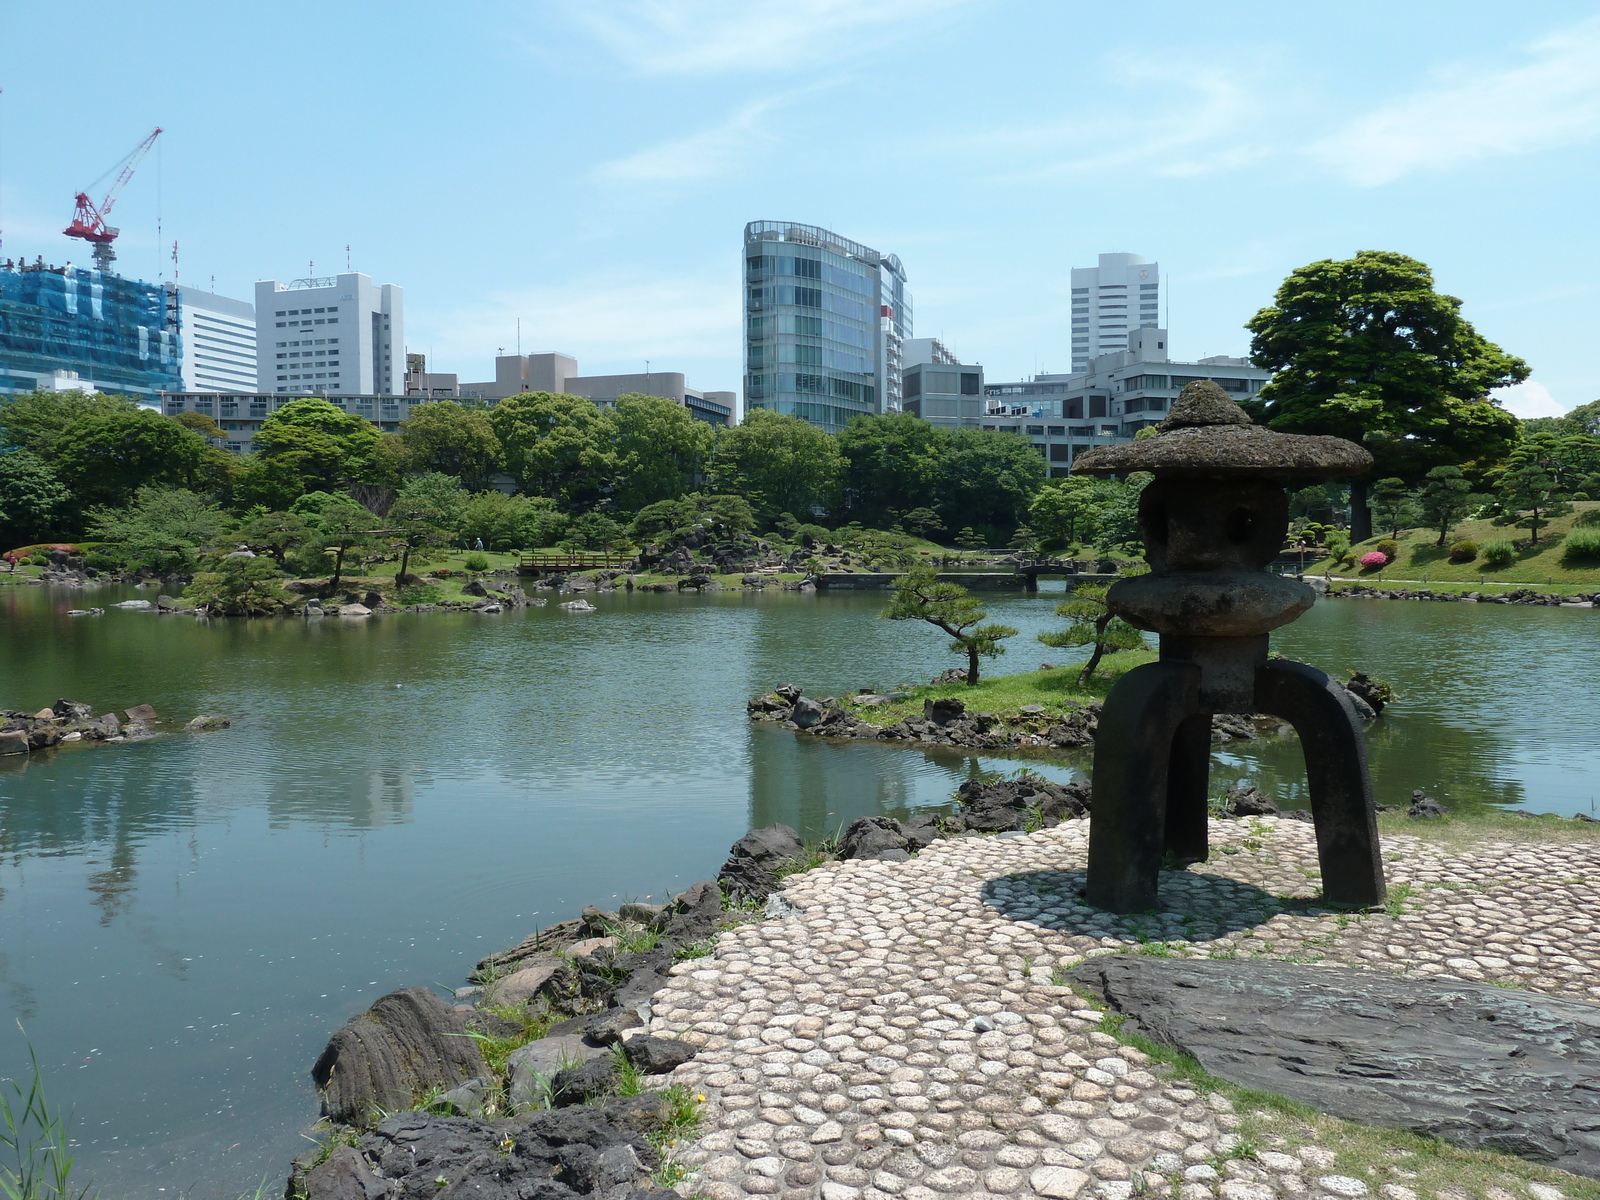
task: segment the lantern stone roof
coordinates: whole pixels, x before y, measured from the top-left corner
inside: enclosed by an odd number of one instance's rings
[[[1118,475],[1141,471],[1162,475],[1241,476],[1288,477],[1307,481],[1365,474],[1374,465],[1370,452],[1345,438],[1278,433],[1252,423],[1248,414],[1213,381],[1203,380],[1187,384],[1155,436],[1127,443],[1095,447],[1077,456],[1071,467],[1071,474]]]

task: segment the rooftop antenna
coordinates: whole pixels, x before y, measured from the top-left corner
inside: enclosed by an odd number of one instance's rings
[[[4,177],[3,170],[3,154],[0,154],[0,247],[3,247],[3,200],[4,190],[3,181]],[[3,121],[0,121],[0,131],[3,131]],[[0,151],[3,151],[3,142],[0,142]],[[0,88],[0,95],[3,95],[3,88]]]
[[[350,257],[351,248],[349,244],[345,246],[347,258],[347,272],[351,270],[351,255]]]
[[[173,264],[174,274],[174,284],[176,285],[180,282],[179,267],[179,243],[175,239],[172,245],[171,258]]]
[[[517,319],[517,339],[516,343],[517,355],[521,357],[520,326],[520,316]]]
[[[211,276],[211,293],[215,295],[215,276],[213,273]]]

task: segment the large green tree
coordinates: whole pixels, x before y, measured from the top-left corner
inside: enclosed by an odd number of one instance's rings
[[[556,509],[555,502],[547,497],[519,495],[513,496],[497,490],[486,490],[470,495],[464,504],[459,526],[461,537],[470,544],[481,540],[487,548],[494,550],[529,549],[553,545],[566,535],[571,519]]]
[[[1445,545],[1451,530],[1475,503],[1471,484],[1459,467],[1445,465],[1430,469],[1416,495],[1416,504],[1420,515],[1430,528],[1435,528],[1440,532],[1436,544],[1441,547]]]
[[[1093,537],[1096,517],[1102,502],[1095,480],[1080,476],[1048,479],[1030,501],[1029,518],[1032,528],[1047,541],[1064,546]]]
[[[1004,543],[1026,517],[1031,500],[1048,475],[1045,460],[1026,438],[1015,433],[967,429],[951,430],[938,481],[938,507],[949,529],[988,527],[994,545]]]
[[[135,401],[126,396],[110,394],[89,394],[79,391],[37,391],[0,398],[0,448],[28,449],[47,462],[54,461],[56,440],[66,428],[82,417],[98,414],[127,412],[137,409]]]
[[[69,511],[71,496],[50,467],[39,455],[29,450],[16,449],[0,453],[0,549],[32,544],[58,533]]]
[[[200,558],[217,550],[224,542],[232,523],[223,511],[204,497],[186,489],[147,486],[141,487],[125,506],[97,509],[90,512],[90,535],[108,544],[99,548],[99,552],[119,562],[127,570],[147,569],[164,574],[193,572]]]
[[[407,453],[408,464],[415,472],[434,472],[458,478],[468,490],[478,490],[488,486],[489,479],[498,466],[501,452],[500,443],[485,413],[451,400],[437,400],[412,407],[409,419],[402,423],[400,436]]]
[[[623,510],[633,511],[658,501],[679,496],[693,489],[705,471],[715,438],[711,425],[694,417],[686,406],[667,398],[638,394],[622,394],[610,416],[614,429],[618,479],[617,502]]]
[[[348,495],[323,492],[305,494],[294,503],[293,511],[306,517],[312,526],[313,534],[307,545],[324,555],[333,554],[333,569],[327,588],[330,594],[339,588],[347,555],[364,551],[376,545],[382,530],[382,523],[372,512]]]
[[[803,419],[764,409],[751,409],[740,426],[720,431],[712,458],[712,475],[718,490],[744,496],[766,520],[787,511],[804,521],[832,499],[841,471],[842,459],[836,439]]]
[[[612,424],[590,399],[565,394],[537,392],[508,397],[491,409],[487,417],[502,447],[504,465],[524,493],[550,497],[569,510],[591,506],[611,480],[616,468]]]
[[[1362,251],[1350,260],[1321,260],[1296,269],[1279,288],[1273,304],[1250,319],[1252,362],[1276,373],[1257,399],[1246,403],[1254,416],[1275,430],[1340,436],[1364,445],[1376,458],[1373,478],[1396,476],[1416,480],[1433,466],[1475,460],[1493,461],[1505,453],[1515,438],[1517,421],[1492,398],[1491,391],[1528,378],[1528,365],[1482,337],[1461,314],[1461,300],[1436,292],[1431,270],[1418,260],[1391,251]],[[1372,536],[1366,478],[1351,481],[1351,533],[1357,542]]]
[[[409,566],[413,560],[423,561],[430,550],[447,545],[458,536],[466,505],[467,493],[462,492],[458,478],[436,472],[431,472],[410,481],[402,487],[385,517],[389,531],[386,536],[390,545],[400,550],[401,560],[397,574],[397,584],[408,583]]]
[[[378,465],[381,435],[376,425],[319,397],[304,397],[289,402],[266,419],[255,438],[260,466],[246,472],[246,479],[240,481],[240,493],[248,493],[250,502],[272,503],[266,496],[255,493],[257,473],[271,476],[279,489],[298,489],[297,494],[319,491],[337,492],[359,483],[388,482],[372,476]]]
[[[938,491],[948,432],[910,413],[854,416],[836,440],[843,459],[839,514],[842,520],[852,520],[882,529],[926,506]]]
[[[195,488],[210,449],[203,437],[153,410],[128,407],[86,413],[67,425],[53,438],[53,470],[72,493],[75,503],[82,511],[92,506],[117,506],[127,503],[140,487]]]

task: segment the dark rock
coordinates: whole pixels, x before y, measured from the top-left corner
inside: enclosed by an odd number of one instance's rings
[[[56,701],[52,707],[54,714],[58,717],[71,720],[85,721],[91,719],[94,714],[93,707],[85,703],[63,698]]]
[[[1413,791],[1410,805],[1407,814],[1409,818],[1418,819],[1428,819],[1444,817],[1446,813],[1445,809],[1433,798],[1426,795],[1420,788]]]
[[[798,727],[804,729],[810,728],[822,722],[827,711],[824,705],[812,698],[802,697],[796,701],[791,710],[789,719]]]
[[[716,930],[723,917],[722,893],[716,882],[705,880],[694,884],[676,897],[662,915],[666,920],[661,930],[672,942],[679,943],[698,941],[708,936]]]
[[[507,1060],[509,1100],[514,1110],[519,1111],[542,1102],[547,1089],[552,1089],[555,1076],[563,1069],[611,1053],[607,1049],[589,1044],[576,1033],[537,1039],[511,1052]]]
[[[30,750],[36,751],[52,747],[62,742],[63,732],[52,724],[40,722],[27,732],[27,741]]]
[[[323,1115],[338,1123],[365,1127],[378,1109],[391,1111],[409,1108],[420,1095],[433,1088],[450,1088],[488,1072],[474,1039],[467,1036],[466,1019],[428,988],[414,987],[389,993],[337,1031],[312,1068],[312,1076],[321,1093]]]
[[[1593,1098],[1600,1090],[1600,1004],[1486,985],[1252,960],[1184,961],[1135,954],[1093,958],[1070,973],[1130,1020],[1122,1026],[1191,1056],[1206,1070],[1239,1085],[1283,1095],[1347,1119],[1435,1136],[1465,1147],[1514,1154],[1590,1177],[1600,1177],[1600,1123]]]
[[[962,717],[965,712],[965,705],[963,701],[954,697],[937,698],[924,701],[924,719],[939,725],[945,725]]]
[[[1382,712],[1386,705],[1385,690],[1363,673],[1355,672],[1344,686],[1352,696],[1359,697],[1372,712],[1374,716]]]
[[[876,858],[886,851],[906,851],[909,844],[898,821],[887,817],[859,818],[848,827],[839,842],[837,854],[840,859],[867,859]]]
[[[1248,784],[1240,784],[1230,788],[1224,796],[1224,810],[1229,816],[1241,817],[1278,815],[1280,811],[1277,803],[1262,794],[1255,786]]]
[[[601,1045],[610,1045],[620,1040],[626,1030],[640,1027],[643,1023],[637,1012],[630,1008],[617,1007],[608,1009],[589,1019],[583,1026],[584,1035],[591,1041]]]
[[[487,985],[486,994],[489,1003],[496,1006],[514,1006],[527,1004],[538,997],[559,991],[570,981],[571,971],[562,959],[552,954],[526,958],[517,970]]]
[[[30,751],[29,736],[26,730],[6,730],[0,732],[0,755],[26,754]]]
[[[768,866],[774,866],[782,861],[796,857],[804,852],[803,841],[795,830],[783,824],[776,824],[764,828],[752,830],[736,841],[730,849],[731,855],[750,857]]]
[[[305,1200],[384,1200],[388,1194],[390,1183],[375,1174],[360,1151],[350,1146],[340,1146],[319,1166],[306,1173],[303,1185]]]
[[[763,900],[781,885],[779,878],[771,869],[755,859],[734,855],[728,859],[719,872],[718,881],[733,898],[746,902]]]
[[[197,716],[187,723],[185,727],[186,731],[193,732],[214,731],[231,727],[231,721],[221,717],[201,714]]]
[[[924,849],[942,836],[939,816],[931,814],[920,814],[901,824],[901,831],[906,840],[908,849],[919,851]]]
[[[148,704],[142,704],[125,710],[125,715],[128,721],[149,723],[159,719],[156,710]]]
[[[481,580],[473,579],[464,584],[462,590],[463,594],[478,597],[484,597],[488,595],[488,590]]]
[[[491,1080],[481,1077],[470,1080],[438,1097],[435,1106],[449,1110],[460,1116],[479,1117],[483,1115],[485,1104],[485,1094],[489,1089]]]
[[[689,1043],[675,1038],[664,1038],[648,1034],[635,1037],[624,1043],[624,1051],[632,1064],[646,1074],[666,1074],[696,1056],[697,1048]]]
[[[617,1065],[613,1054],[607,1053],[595,1056],[577,1065],[559,1070],[551,1080],[551,1092],[557,1106],[582,1103],[594,1097],[604,1096],[615,1088]]]

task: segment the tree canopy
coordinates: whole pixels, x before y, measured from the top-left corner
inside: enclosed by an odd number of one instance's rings
[[[209,448],[204,439],[180,424],[152,410],[123,406],[86,412],[59,431],[52,441],[53,467],[58,477],[72,492],[79,506],[121,505],[143,486],[190,488],[195,485]]]
[[[719,491],[743,494],[766,519],[787,512],[803,518],[830,502],[841,471],[842,461],[837,439],[800,418],[764,409],[752,409],[741,425],[722,431],[717,440],[712,462],[712,475]]]
[[[613,425],[618,482],[616,501],[621,508],[630,511],[691,491],[704,471],[715,439],[711,425],[694,417],[686,406],[667,398],[638,394],[622,394],[610,416]]]
[[[407,466],[414,471],[457,477],[468,490],[478,490],[487,486],[500,461],[502,447],[484,411],[467,407],[453,400],[434,400],[412,407],[408,421],[402,422],[400,437],[406,452]]]
[[[1350,260],[1321,260],[1296,269],[1278,289],[1274,303],[1250,319],[1252,362],[1276,374],[1248,406],[1268,427],[1286,432],[1340,436],[1364,445],[1376,458],[1374,477],[1396,476],[1415,481],[1433,466],[1502,457],[1516,436],[1517,420],[1490,396],[1492,390],[1527,379],[1529,366],[1484,338],[1461,314],[1461,300],[1435,291],[1432,270],[1416,259],[1388,251],[1362,251]],[[1364,480],[1356,480],[1352,492],[1352,526],[1357,541],[1371,535]]]
[[[382,435],[373,423],[355,414],[350,414],[323,398],[305,397],[288,402],[265,420],[255,439],[264,474],[280,486],[297,489],[297,494],[319,491],[336,491],[371,480]]]
[[[554,498],[563,508],[572,509],[592,505],[615,471],[616,456],[612,443],[612,425],[592,401],[584,397],[548,392],[520,394],[500,401],[488,412],[488,419],[502,447],[504,466],[522,491]]]

